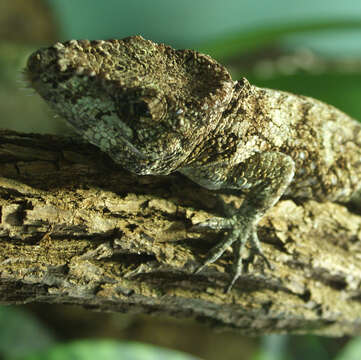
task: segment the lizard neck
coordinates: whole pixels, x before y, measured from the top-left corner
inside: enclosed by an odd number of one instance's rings
[[[244,138],[249,131],[249,127],[253,124],[249,121],[244,121],[244,119],[249,119],[253,116],[257,103],[254,98],[257,97],[258,89],[250,84],[247,79],[244,78],[234,84],[233,95],[230,101],[220,116],[214,119],[210,128],[204,130],[195,143],[193,149],[180,165],[180,168],[189,167],[202,166],[203,164],[228,162],[232,163]]]

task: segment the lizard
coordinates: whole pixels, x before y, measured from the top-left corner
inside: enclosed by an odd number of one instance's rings
[[[51,107],[71,124],[80,136],[98,147],[130,172],[140,175],[166,175],[178,171],[202,187],[212,190],[227,190],[245,194],[243,203],[237,211],[196,224],[199,229],[206,228],[225,232],[223,239],[212,248],[204,261],[194,272],[199,272],[222,256],[228,247],[232,247],[234,256],[231,276],[225,291],[229,292],[243,271],[245,246],[250,248],[250,258],[260,256],[271,269],[272,267],[262,250],[257,234],[257,225],[266,212],[276,204],[281,197],[345,202],[361,189],[361,127],[358,122],[333,106],[309,97],[251,85],[246,78],[234,81],[226,68],[209,56],[192,50],[176,50],[169,46],[155,43],[140,36],[133,36],[119,40],[72,40],[35,51],[29,58],[25,70],[25,75],[30,84]]]

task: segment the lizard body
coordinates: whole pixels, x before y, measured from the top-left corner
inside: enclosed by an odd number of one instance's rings
[[[199,225],[221,230],[228,229],[228,235],[210,251],[210,255],[198,271],[219,258],[228,246],[233,246],[235,257],[233,275],[227,289],[230,290],[242,270],[242,255],[245,243],[249,240],[253,256],[258,254],[268,263],[261,250],[257,236],[257,224],[267,210],[275,204],[281,196],[304,199],[347,201],[361,188],[361,125],[336,108],[311,98],[254,86],[244,78],[239,81],[233,81],[227,70],[210,57],[191,50],[179,50],[135,36],[119,40],[100,41],[74,40],[37,51],[28,60],[26,75],[32,86],[48,103],[70,123],[81,136],[98,147],[131,172],[141,175],[150,174],[166,174],[179,171],[198,184],[211,190],[228,189],[247,192],[240,210],[223,218],[215,218]]]

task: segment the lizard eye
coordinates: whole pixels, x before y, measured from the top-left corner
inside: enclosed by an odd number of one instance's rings
[[[166,103],[160,99],[156,97],[140,97],[139,100],[131,104],[131,109],[134,115],[140,120],[144,120],[148,121],[149,119],[154,121],[161,120],[164,116],[166,112]]]
[[[139,95],[141,96],[124,97],[120,97],[118,103],[118,113],[121,119],[127,123],[131,126],[134,125],[134,122],[147,123],[151,124],[158,121],[162,120],[165,116],[167,111],[167,103],[164,97],[148,95]]]
[[[132,108],[134,115],[138,115],[140,117],[147,117],[151,118],[152,116],[150,108],[147,102],[145,101],[140,101],[138,102],[131,105],[133,105]]]

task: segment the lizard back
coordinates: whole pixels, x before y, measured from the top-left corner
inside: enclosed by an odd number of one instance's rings
[[[243,81],[236,97],[229,105],[232,110],[223,123],[224,128],[222,132],[235,134],[240,142],[238,148],[235,152],[233,161],[242,161],[253,152],[278,151],[290,155],[295,162],[295,176],[285,194],[294,198],[313,198],[317,200],[348,201],[355,191],[359,190],[361,186],[361,124],[334,107],[312,98],[275,90],[260,88],[250,85],[247,81]]]

